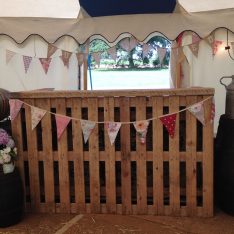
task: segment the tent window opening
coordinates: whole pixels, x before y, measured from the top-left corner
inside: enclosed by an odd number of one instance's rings
[[[169,66],[171,42],[164,38],[159,36],[152,37],[147,43],[138,44],[140,43],[132,41],[132,38],[125,38],[118,42],[114,47],[110,47],[103,41],[99,39],[96,39],[91,42],[89,48],[89,52],[91,56],[90,64],[88,74],[88,89],[99,90],[130,89],[157,89],[170,88],[170,77]]]

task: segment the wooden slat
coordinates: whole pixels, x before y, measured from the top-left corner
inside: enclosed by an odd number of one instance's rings
[[[162,215],[164,214],[164,203],[163,198],[164,200],[163,191],[164,193],[163,184],[163,126],[160,120],[158,118],[154,120],[153,121],[153,202],[155,213],[155,214]],[[153,113],[153,117],[161,116],[163,113],[163,100],[160,96],[159,98],[153,97],[152,100]]]
[[[96,123],[96,125],[89,137],[89,154],[91,158],[89,160],[90,190],[90,200],[91,204],[90,205],[92,214],[93,213],[100,213],[100,186],[99,165],[99,145],[98,130],[98,126]],[[98,103],[97,98],[89,98],[88,101],[89,106],[88,113],[88,119],[92,121],[98,121]]]
[[[128,124],[123,124],[120,130],[121,138],[121,176],[122,196],[122,213],[125,214],[131,214],[132,212],[131,199],[131,168],[130,147],[130,125]],[[131,120],[130,119],[129,98],[120,98],[120,107],[121,105],[120,114],[120,121],[123,122],[128,122]]]
[[[72,124],[73,138],[73,152],[75,153],[74,164],[74,171],[75,191],[75,201],[78,214],[79,213],[84,213],[86,208],[85,207],[85,192],[84,171],[84,165],[83,146],[83,142],[82,138],[83,138],[81,126],[79,120],[73,120]],[[79,119],[81,119],[81,99],[79,98],[75,98],[73,99],[72,100],[72,117]]]
[[[196,209],[197,201],[197,165],[196,152],[197,138],[196,117],[192,115],[189,111],[186,111],[186,197],[187,213],[189,216],[193,216],[196,214],[197,208]],[[192,104],[196,103],[197,100],[195,96],[193,97],[187,97],[187,106],[191,106]]]
[[[170,197],[170,203],[171,211],[173,215],[179,215],[180,211],[180,173],[179,154],[179,114],[177,114],[175,129],[175,134],[173,140],[170,136],[169,139],[169,177]],[[177,113],[179,110],[179,97],[170,97],[169,100],[169,112],[172,113]]]
[[[55,212],[55,206],[54,179],[54,168],[53,164],[54,162],[52,148],[52,138],[51,131],[52,133],[51,120],[51,115],[47,112],[41,121],[42,133],[42,146],[43,150],[42,152],[43,156],[44,168],[44,177],[45,191],[45,195],[46,211],[49,212]],[[38,99],[35,104],[40,108],[50,111],[50,99]]]
[[[137,213],[140,214],[147,214],[147,193],[146,164],[146,144],[142,144],[139,137],[137,136],[136,144],[136,148],[137,156],[136,154],[137,174]],[[136,98],[137,102],[136,107],[136,121],[139,120],[145,120],[146,118],[146,101],[144,97],[140,97]]]
[[[206,124],[203,128],[203,159],[202,163],[203,185],[203,216],[205,217],[209,217],[213,216],[213,124],[210,123],[210,113],[211,109],[212,99],[207,100],[209,101],[204,102],[204,103],[205,116]],[[207,97],[203,97],[204,100]]]
[[[110,213],[115,213],[116,211],[116,185],[115,164],[115,144],[111,145],[108,134],[106,128],[105,131],[105,150],[106,154],[105,163],[105,167],[106,187],[106,202],[107,212]],[[106,122],[110,121],[114,121],[114,98],[105,98],[104,101],[104,121]]]
[[[69,172],[67,152],[67,131],[66,128],[58,142],[58,154],[59,174],[59,184],[60,204],[60,209],[61,213],[70,213],[70,193],[69,184],[70,186],[69,177]],[[56,106],[56,112],[57,114],[66,115],[66,103],[65,99],[61,98],[59,98],[55,100]]]
[[[32,130],[31,127],[31,107],[29,106],[25,106],[25,112],[26,130],[27,138],[28,156],[29,172],[30,190],[31,206],[31,210],[35,212],[39,211],[40,198],[39,177],[38,163],[37,154],[38,150],[37,149],[37,145],[36,138],[37,140],[36,133],[36,129]],[[32,100],[28,100],[28,104],[34,106],[34,101]]]

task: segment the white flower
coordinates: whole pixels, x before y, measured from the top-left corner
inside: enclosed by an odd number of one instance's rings
[[[7,146],[11,148],[15,147],[15,143],[13,139],[11,137],[6,145]]]
[[[13,150],[16,155],[17,155],[17,148],[15,146]]]
[[[6,147],[3,151],[5,151],[3,152],[7,154],[10,153],[11,149],[10,147]]]
[[[8,154],[6,153],[2,155],[2,156],[4,163],[9,163],[11,160],[11,156]]]

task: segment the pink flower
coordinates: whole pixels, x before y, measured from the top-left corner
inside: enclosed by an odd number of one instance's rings
[[[9,136],[7,132],[3,129],[0,129],[0,145],[6,145],[7,144],[9,140]]]

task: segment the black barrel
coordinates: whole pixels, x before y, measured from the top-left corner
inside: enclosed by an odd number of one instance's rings
[[[0,178],[0,227],[7,227],[14,224],[18,223],[21,219],[23,214],[23,193],[22,182],[18,171],[16,167],[14,171],[14,172],[7,174],[3,174],[1,171]]]
[[[1,89],[0,90],[0,120],[1,120],[9,116],[10,112],[9,101],[10,94],[7,90]]]
[[[234,119],[227,118],[227,115],[222,115],[220,118],[218,130],[216,139],[215,144],[215,193],[218,205],[224,212],[234,215]]]

